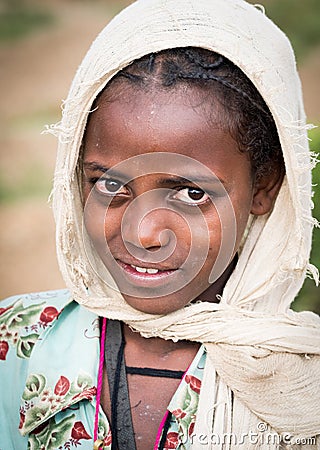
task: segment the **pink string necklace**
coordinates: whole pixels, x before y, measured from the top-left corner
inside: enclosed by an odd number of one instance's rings
[[[100,344],[100,350],[99,365],[97,385],[96,404],[95,411],[94,434],[94,445],[93,450],[98,450],[103,448],[103,441],[99,440],[98,437],[99,412],[101,397],[103,377],[104,360],[105,350],[105,344],[106,328],[107,320],[104,316],[102,319],[102,326]]]
[[[103,380],[103,373],[105,354],[106,330],[107,320],[104,316],[102,319],[102,325],[100,343],[99,367],[98,374],[97,384],[96,403],[95,409],[94,432],[94,443],[93,450],[102,450],[104,447],[104,441],[98,438],[99,412],[100,405],[101,401],[101,396]],[[165,425],[168,419],[169,411],[167,410],[164,415],[163,419],[162,419],[158,429],[154,446],[153,450],[158,450],[159,445]],[[180,383],[183,379],[188,369],[187,369],[184,374]]]

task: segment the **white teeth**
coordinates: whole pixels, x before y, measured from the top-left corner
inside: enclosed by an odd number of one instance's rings
[[[155,274],[159,272],[159,270],[158,269],[150,268],[144,268],[133,265],[130,266],[135,269],[137,272],[142,273]]]
[[[148,270],[147,268],[147,273],[151,274],[155,274],[159,272],[159,270],[158,269],[150,268]]]

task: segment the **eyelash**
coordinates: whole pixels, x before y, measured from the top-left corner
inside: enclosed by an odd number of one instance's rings
[[[177,200],[189,206],[199,206],[203,205],[209,201],[211,195],[207,193],[203,190],[197,187],[191,186],[181,186],[177,188],[171,190],[174,192],[171,198],[174,200]],[[95,189],[97,193],[103,196],[114,197],[114,198],[127,195],[127,193],[119,193],[120,190],[124,188],[129,192],[129,188],[127,188],[125,184],[122,184],[119,180],[110,178],[104,178],[90,178],[89,182]],[[190,194],[190,191],[196,191],[196,195],[199,194],[203,194],[200,199],[196,200],[190,199],[190,201],[181,200],[179,197],[184,190],[188,190],[188,194]],[[112,192],[108,191],[104,192],[98,188],[98,183],[104,183],[104,187],[107,182],[113,182],[119,185],[118,189]]]
[[[190,201],[184,201],[180,199],[182,202],[190,206],[197,206],[204,205],[210,198],[208,194],[206,192],[199,188],[187,186],[180,188],[176,190],[176,194],[172,195],[174,199],[178,199],[179,194],[186,190],[188,191],[188,195],[190,195],[190,191],[197,191],[198,194],[202,195],[200,199],[196,200],[190,198]],[[202,198],[205,197],[205,199]]]
[[[119,194],[120,189],[124,188],[126,186],[118,180],[109,178],[103,179],[105,178],[99,178],[94,184],[97,191],[102,194],[114,197]],[[114,184],[119,186],[118,189],[115,190],[110,192],[111,191],[107,191],[106,185],[109,181],[110,185],[113,181]],[[97,186],[98,186],[98,183],[103,183],[107,192],[102,192],[102,190],[99,190]]]

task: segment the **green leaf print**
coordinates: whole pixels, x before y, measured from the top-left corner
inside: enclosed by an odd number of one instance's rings
[[[100,439],[103,439],[107,435],[109,431],[109,427],[108,425],[103,419],[99,418],[98,429],[98,435]]]
[[[93,381],[90,375],[89,375],[85,373],[81,373],[77,378],[76,380],[71,383],[70,392],[69,390],[70,396],[74,396],[81,393],[90,386],[90,389],[93,385]]]
[[[44,421],[49,417],[50,411],[48,407],[48,405],[43,405],[40,407],[36,406],[27,411],[27,413],[25,417],[25,422],[23,428],[26,429],[31,429],[37,424]]]
[[[16,352],[18,357],[23,358],[29,358],[31,354],[33,347],[38,339],[39,335],[34,333],[27,336],[23,336],[18,339]]]
[[[188,436],[188,431],[191,424],[195,419],[196,412],[198,407],[199,394],[192,389],[188,383],[184,402],[182,407],[182,411],[183,411],[187,414],[179,420],[179,424],[180,432],[183,436]]]
[[[92,385],[92,377],[85,373],[81,373],[78,377],[76,383],[76,384],[79,388],[81,391],[88,387],[91,387]]]
[[[56,423],[54,418],[48,421],[48,423],[46,427],[38,433],[30,433],[29,440],[29,450],[37,450],[41,449],[50,450],[55,450],[66,443],[66,442],[71,436],[71,431],[74,424],[75,415],[72,415],[65,418],[58,423]]]
[[[197,410],[199,398],[199,394],[190,388],[190,385],[188,385],[188,403],[187,408],[183,408],[184,411],[193,413]]]
[[[35,397],[38,397],[42,392],[43,391],[46,384],[46,377],[40,374],[33,374],[29,376],[27,380],[25,389],[23,393],[22,398],[25,400],[30,400]]]
[[[35,322],[35,320],[41,311],[45,303],[33,305],[27,306],[29,307],[24,307],[23,302],[20,300],[14,304],[12,308],[5,312],[1,317],[1,322],[6,323],[8,330],[12,331],[16,331],[31,324]]]
[[[182,406],[182,410],[185,411],[187,410],[190,404],[191,400],[190,390],[188,387],[187,390],[185,397],[184,402]]]

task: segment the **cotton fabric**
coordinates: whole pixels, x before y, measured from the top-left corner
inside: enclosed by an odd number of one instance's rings
[[[58,290],[11,297],[1,303],[3,307],[0,311],[0,330],[5,325],[5,339],[1,335],[1,343],[6,342],[8,346],[7,351],[0,363],[1,370],[0,399],[0,448],[4,450],[26,450],[30,445],[30,450],[55,450],[59,448],[69,449],[92,450],[93,444],[98,370],[100,345],[99,317],[73,301],[68,290]],[[167,448],[181,450],[190,448],[192,440],[191,436],[194,425],[206,358],[203,345],[199,350],[168,406],[172,416],[167,436]],[[101,406],[99,412],[99,437],[105,444],[105,450],[111,450],[111,431],[109,422]],[[15,373],[20,374],[12,390],[12,379]],[[25,342],[30,342],[31,352],[26,351]],[[23,321],[17,320],[23,311]]]
[[[300,84],[292,49],[287,38],[265,15],[261,10],[240,0],[139,0],[121,13],[100,33],[78,69],[65,104],[61,123],[50,129],[60,137],[53,195],[53,204],[57,227],[57,244],[59,264],[67,286],[75,300],[96,314],[123,321],[146,337],[155,336],[174,340],[187,339],[204,343],[209,356],[195,429],[196,433],[235,432],[240,435],[254,429],[261,420],[278,433],[289,433],[297,437],[310,437],[320,433],[320,320],[313,313],[296,313],[290,310],[290,305],[300,289],[308,272],[318,281],[318,271],[309,263],[312,229],[315,223],[311,213],[311,181],[310,170],[313,162],[308,150],[307,131]],[[286,176],[271,214],[253,218],[235,270],[226,285],[219,304],[201,302],[165,316],[144,315],[127,305],[91,245],[82,224],[82,204],[76,169],[80,147],[88,114],[94,99],[116,73],[135,59],[152,52],[183,46],[202,47],[222,54],[241,68],[262,95],[274,118],[282,147],[286,170]],[[193,450],[204,447],[195,443]],[[232,442],[229,448],[238,448]],[[103,281],[107,276],[109,283]]]

